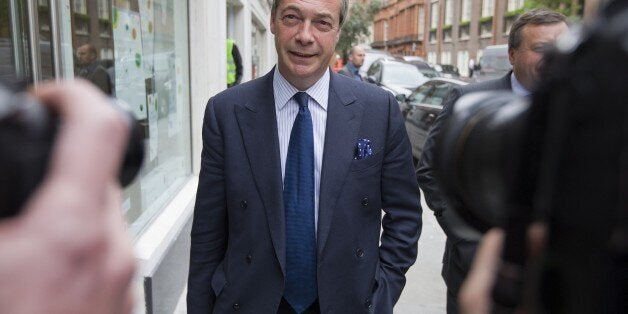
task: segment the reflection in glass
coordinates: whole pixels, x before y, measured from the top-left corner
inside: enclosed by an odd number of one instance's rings
[[[114,43],[112,35],[110,14],[102,12],[110,12],[111,0],[88,1],[84,0],[72,0],[70,23],[71,21],[71,30],[72,46],[74,53],[74,75],[87,80],[91,82],[106,94],[114,95],[115,85],[115,78],[113,56]],[[110,8],[105,11],[104,8]]]
[[[150,220],[178,191],[191,171],[191,154],[189,124],[188,54],[187,1],[160,0],[156,1],[146,0],[126,1],[116,0],[113,4],[111,14],[112,35],[114,44],[115,90],[116,97],[125,101],[136,115],[145,131],[147,157],[139,179],[125,190],[123,205],[133,233],[137,234]]]
[[[15,82],[16,78],[28,78],[30,71],[30,65],[28,61],[28,47],[27,22],[25,18],[27,10],[24,2],[15,1],[0,1],[0,84],[10,84]]]

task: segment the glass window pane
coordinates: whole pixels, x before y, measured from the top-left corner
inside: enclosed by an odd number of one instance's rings
[[[70,20],[65,22],[71,24],[71,43],[75,58],[74,75],[89,80],[106,93],[126,102],[135,115],[143,129],[146,151],[145,162],[138,179],[125,189],[122,207],[126,214],[132,232],[137,235],[148,223],[174,196],[191,173],[191,158],[189,96],[188,26],[187,1],[161,0],[99,0],[95,1],[75,1]]]
[[[25,78],[30,76],[30,65],[28,55],[28,31],[26,15],[27,9],[25,3],[16,1],[0,1],[0,83],[5,84],[10,84],[14,82],[16,78]]]

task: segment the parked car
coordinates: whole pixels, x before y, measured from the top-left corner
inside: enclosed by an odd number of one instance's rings
[[[394,60],[394,57],[389,53],[385,51],[373,49],[365,49],[365,57],[363,65],[359,68],[359,73],[366,81],[367,75],[367,71],[371,65],[375,60],[381,59],[385,59]]]
[[[409,60],[411,61],[407,61],[407,63],[414,65],[423,75],[429,78],[439,77],[440,75],[436,70],[436,69],[426,62],[425,61],[417,60]]]
[[[406,96],[409,96],[415,88],[428,80],[428,78],[421,74],[415,66],[405,63],[391,60],[379,59],[373,62],[367,72],[367,81],[371,83],[376,84],[386,90],[390,91],[395,95],[402,94]]]
[[[459,80],[444,78],[433,78],[417,88],[414,91],[410,96],[404,99],[403,95],[397,98],[400,102],[400,108],[405,118],[405,125],[412,147],[413,159],[416,167],[418,165],[428,133],[436,118],[443,107],[443,102],[451,92],[454,87],[462,86],[468,83]]]
[[[422,57],[418,56],[403,56],[404,61],[408,62],[413,61],[420,61],[425,62],[425,61]]]
[[[435,64],[434,67],[435,70],[440,73],[440,76],[447,78],[453,78],[458,79],[460,76],[458,68],[456,66],[449,64]]]
[[[484,49],[483,54],[475,68],[473,74],[473,78],[478,82],[498,78],[503,76],[511,70],[512,66],[509,61],[508,52],[508,45],[495,45],[493,46],[488,46]]]

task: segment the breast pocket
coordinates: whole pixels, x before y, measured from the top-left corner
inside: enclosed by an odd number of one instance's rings
[[[349,171],[352,172],[358,172],[366,170],[381,164],[382,162],[382,148],[371,156],[361,159],[356,159],[352,160]]]

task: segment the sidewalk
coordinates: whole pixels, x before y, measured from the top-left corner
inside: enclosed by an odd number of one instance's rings
[[[442,259],[446,238],[444,233],[436,221],[432,211],[428,208],[422,198],[423,218],[423,227],[418,246],[418,253],[417,262],[410,269],[406,275],[407,279],[406,286],[394,310],[394,314],[442,314],[446,313],[446,288],[443,280],[440,274],[442,266]]]

